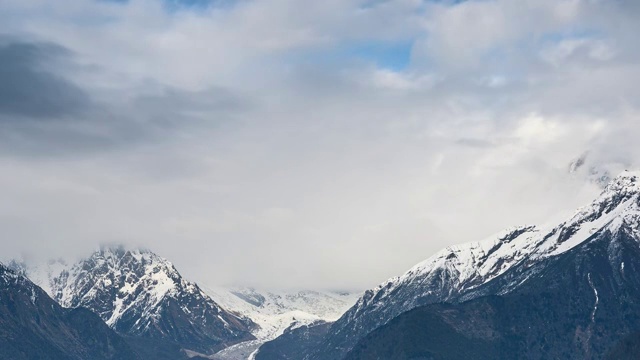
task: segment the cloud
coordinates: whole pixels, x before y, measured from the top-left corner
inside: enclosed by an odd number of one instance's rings
[[[84,255],[99,243],[113,241],[146,246],[173,260],[181,270],[209,284],[236,282],[279,287],[367,287],[399,273],[443,247],[457,242],[474,241],[510,225],[544,222],[572,211],[597,193],[599,185],[589,182],[589,173],[567,174],[568,163],[589,150],[586,166],[612,173],[638,164],[640,149],[634,136],[639,131],[637,85],[640,78],[637,7],[634,3],[575,0],[550,1],[327,1],[310,3],[290,0],[245,1],[186,6],[147,0],[120,2],[62,0],[53,5],[43,0],[8,0],[0,5],[0,32],[7,34],[0,52],[0,75],[12,79],[1,83],[0,91],[14,91],[0,102],[0,195],[0,219],[8,239],[2,243],[7,258],[27,251],[42,255]],[[25,106],[8,98],[23,96]],[[13,61],[18,54],[29,61]]]
[[[83,78],[90,71],[93,77],[100,77],[104,71],[102,66],[83,66],[77,63],[77,54],[60,44],[6,37],[0,47],[0,115],[1,139],[0,154],[34,157],[77,156],[83,154],[134,148],[152,142],[163,142],[169,135],[175,136],[188,131],[197,123],[208,123],[217,126],[226,121],[231,121],[231,113],[243,112],[251,106],[242,98],[221,87],[212,87],[197,91],[185,90],[161,84],[149,84],[133,90],[129,87],[103,88],[96,87]],[[123,91],[127,96],[119,96]]]
[[[8,121],[16,117],[16,121],[23,121],[27,118],[56,118],[75,113],[87,107],[90,101],[88,95],[72,83],[44,68],[47,64],[67,55],[65,49],[51,44],[15,42],[0,44],[0,108],[0,113],[3,120]]]

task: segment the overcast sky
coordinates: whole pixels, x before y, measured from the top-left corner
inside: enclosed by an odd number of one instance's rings
[[[601,175],[637,166],[640,154],[640,3],[634,0],[484,0],[480,1],[362,0],[171,0],[1,0],[0,5],[0,199],[1,259],[85,256],[103,242],[147,247],[174,262],[185,275],[208,284],[246,284],[264,287],[367,288],[400,273],[447,245],[481,239],[508,226],[545,222],[567,216],[599,192],[589,168]],[[586,153],[586,164],[576,173],[568,173],[569,163]]]

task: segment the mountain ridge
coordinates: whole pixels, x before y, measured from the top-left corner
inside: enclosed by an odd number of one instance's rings
[[[343,356],[364,336],[399,315],[416,307],[434,303],[467,301],[480,296],[509,293],[526,281],[526,277],[502,276],[516,266],[533,267],[568,251],[589,240],[596,231],[606,229],[614,232],[622,227],[631,226],[634,235],[640,227],[640,172],[625,171],[611,181],[596,199],[586,206],[579,208],[573,216],[556,226],[540,227],[530,225],[511,228],[483,241],[450,246],[414,266],[403,275],[389,279],[373,289],[367,290],[354,306],[333,324],[321,344],[307,351],[302,357],[309,359],[337,359]],[[502,277],[505,281],[491,282]],[[527,277],[533,273],[526,272]]]

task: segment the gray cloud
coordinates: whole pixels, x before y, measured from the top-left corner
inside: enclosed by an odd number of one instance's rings
[[[73,52],[62,46],[49,42],[10,40],[5,39],[0,49],[0,155],[48,158],[59,156],[76,157],[98,152],[130,149],[154,142],[165,142],[188,132],[199,124],[205,123],[223,126],[232,119],[232,113],[245,111],[249,104],[243,99],[222,88],[212,87],[200,91],[184,90],[159,84],[153,86],[140,93],[129,89],[131,97],[119,98],[113,95],[124,89],[109,90],[105,93],[86,84],[80,85],[70,79],[74,72],[79,73],[91,71],[99,74],[103,70],[99,65],[83,69],[75,63]]]
[[[87,93],[69,81],[53,73],[54,69],[46,69],[47,65],[69,55],[68,51],[61,47],[55,45],[43,43],[7,42],[0,44],[0,118],[4,121],[27,121],[31,119],[54,119],[78,113],[90,106],[90,99]]]

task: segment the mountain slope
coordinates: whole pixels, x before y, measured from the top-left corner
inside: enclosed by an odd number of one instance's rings
[[[254,339],[250,332],[254,325],[250,320],[227,311],[218,305],[195,284],[184,279],[170,262],[146,250],[129,250],[105,247],[94,253],[90,257],[71,266],[65,266],[57,262],[38,268],[27,268],[27,275],[45,285],[52,297],[63,306],[69,308],[85,307],[95,312],[111,327],[120,333],[130,336],[173,341],[186,349],[209,354],[236,343]]]
[[[112,330],[96,315],[90,311],[82,308],[72,309],[63,309],[41,289],[24,277],[0,264],[0,359],[10,359],[14,360],[27,359],[59,360],[106,359],[130,360],[141,359],[126,342]]]
[[[594,233],[605,231],[615,232],[622,226],[629,226],[634,237],[640,225],[640,173],[624,172],[607,185],[601,195],[588,206],[580,209],[568,220],[554,227],[546,228],[531,226],[513,228],[484,241],[449,247],[414,267],[402,276],[394,278],[365,293],[350,310],[334,324],[320,346],[310,350],[306,357],[314,359],[337,359],[342,357],[364,336],[402,313],[423,305],[441,302],[459,302],[485,295],[504,294],[514,291],[534,273],[522,270],[531,267],[535,268],[589,240]],[[522,274],[510,271],[517,267]]]
[[[584,243],[536,267],[527,267],[522,263],[510,271],[526,279],[516,290],[500,296],[485,296],[457,304],[435,304],[424,306],[402,314],[369,334],[356,345],[346,359],[401,359],[418,358],[441,359],[464,359],[472,357],[478,359],[546,359],[551,358],[574,359],[599,359],[614,349],[619,340],[640,330],[640,278],[636,275],[640,269],[640,249],[637,236],[633,228],[626,224],[613,231],[607,229],[597,232]]]

